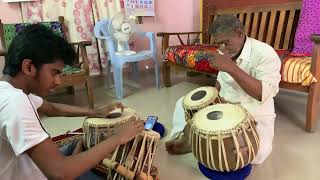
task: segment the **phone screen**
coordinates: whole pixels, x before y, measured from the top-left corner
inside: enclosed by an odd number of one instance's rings
[[[159,117],[153,116],[148,116],[148,117],[145,123],[145,129],[149,130],[153,129],[154,126],[158,118]]]

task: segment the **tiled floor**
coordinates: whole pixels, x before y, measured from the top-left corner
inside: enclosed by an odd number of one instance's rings
[[[306,104],[306,95],[302,93],[290,92],[282,89],[275,100],[275,103],[277,116],[275,128],[275,137],[272,155],[260,166],[255,166],[248,179],[251,180],[316,180],[320,179],[318,170],[320,169],[318,165],[320,161],[320,144],[318,144],[320,137],[320,131],[319,124],[316,133],[308,133],[304,131]],[[155,89],[153,83],[153,73],[147,73],[140,76],[140,88],[136,89],[131,89],[131,93],[125,99],[121,100],[125,105],[134,109],[143,117],[150,115],[154,115],[158,116],[160,122],[164,123],[169,133],[171,128],[171,117],[173,113],[176,100],[187,93],[191,90],[202,85],[212,84],[213,80],[202,76],[191,78],[185,78],[184,73],[172,74],[174,78],[172,87],[168,88]],[[159,144],[155,162],[158,166],[160,171],[160,178],[164,180],[186,179],[199,180],[206,179],[198,170],[196,161],[192,154],[180,156],[172,156],[167,154],[164,144],[168,137],[167,135]],[[82,126],[83,117],[77,118],[44,118],[44,124],[49,133],[53,136],[64,133],[68,130],[72,130]],[[49,100],[83,106],[86,106],[86,97],[84,92],[77,92],[75,96],[64,94],[53,95],[48,97]],[[97,102],[97,106],[117,100],[113,97],[111,92],[107,92],[100,77],[95,79],[96,86],[95,93]]]

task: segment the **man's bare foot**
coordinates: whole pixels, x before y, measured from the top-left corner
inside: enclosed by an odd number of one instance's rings
[[[189,141],[187,136],[183,133],[176,138],[166,142],[166,150],[167,150],[169,154],[178,155],[186,154],[191,152],[191,148],[190,141]]]

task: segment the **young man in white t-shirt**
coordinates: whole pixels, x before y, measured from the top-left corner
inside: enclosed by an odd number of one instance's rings
[[[10,179],[25,179],[29,180],[42,179],[71,179],[87,177],[83,175],[101,161],[119,145],[127,142],[144,129],[142,121],[136,121],[128,123],[114,133],[116,134],[87,151],[65,156],[59,150],[41,125],[38,111],[50,116],[88,116],[105,117],[115,106],[122,107],[121,104],[110,105],[96,111],[85,108],[81,108],[72,106],[47,102],[40,97],[45,95],[61,83],[61,74],[64,64],[71,64],[75,57],[75,53],[71,46],[62,38],[54,34],[52,31],[41,25],[30,25],[15,37],[8,51],[3,72],[4,76],[0,82],[0,177],[5,180]],[[82,143],[72,146],[77,152]],[[95,176],[89,176],[90,179],[95,179]]]

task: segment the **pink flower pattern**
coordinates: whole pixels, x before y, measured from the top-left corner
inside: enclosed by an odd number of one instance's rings
[[[69,17],[63,14],[58,14],[65,16],[65,18],[70,24],[67,25],[65,29],[67,36],[72,36],[81,38],[81,40],[92,41],[92,46],[87,48],[90,63],[89,65],[91,74],[100,74],[100,69],[101,65],[104,66],[107,64],[107,58],[105,53],[102,49],[104,43],[97,42],[93,35],[94,23],[94,18],[96,21],[100,19],[98,6],[96,0],[54,0],[57,7],[51,7],[49,8],[60,9],[64,9],[68,7],[72,7],[72,13],[73,17]],[[25,8],[23,12],[24,17],[30,22],[43,21],[44,17],[48,19],[52,18],[49,13],[43,14],[43,8],[46,8],[45,3],[52,0],[41,0],[43,1],[31,2],[23,2],[22,5]],[[104,6],[108,7],[113,3],[117,3],[113,0],[104,0]],[[69,34],[69,27],[75,30],[74,32],[78,33],[78,36],[74,36],[74,34]],[[120,0],[120,5],[123,10],[124,7],[124,0]],[[100,49],[100,63],[98,59],[99,57],[97,53],[98,47]],[[108,8],[103,8],[106,10]],[[59,12],[64,12],[63,10]]]

